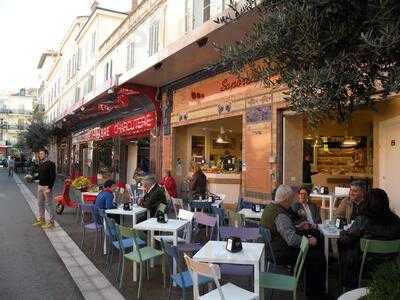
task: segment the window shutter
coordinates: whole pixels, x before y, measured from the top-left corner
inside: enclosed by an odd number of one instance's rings
[[[129,70],[130,68],[130,43],[128,43],[127,48],[126,64],[126,70]]]

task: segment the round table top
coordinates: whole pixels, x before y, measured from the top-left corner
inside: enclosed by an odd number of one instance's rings
[[[338,299],[339,300],[357,300],[367,295],[368,293],[368,288],[359,288],[347,292],[341,295]]]

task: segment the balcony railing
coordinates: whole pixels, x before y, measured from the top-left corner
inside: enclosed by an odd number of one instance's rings
[[[23,109],[18,109],[14,110],[10,109],[6,109],[2,108],[4,109],[0,109],[0,113],[5,114],[15,114],[28,115],[32,115],[32,111],[27,110]]]
[[[0,124],[0,129],[5,130],[26,130],[27,128],[27,126],[25,125],[12,125],[4,124]]]

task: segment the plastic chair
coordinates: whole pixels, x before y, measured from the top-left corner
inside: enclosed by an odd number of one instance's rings
[[[393,254],[400,253],[400,239],[396,240],[385,241],[365,239],[363,237],[360,241],[361,252],[363,250],[363,254],[359,273],[358,287],[362,286],[361,285],[362,275],[367,254],[367,253],[382,254]]]
[[[259,230],[267,249],[268,249],[268,254],[266,251],[267,261],[267,271],[269,271],[269,266],[271,259],[274,266],[277,266],[276,260],[272,246],[272,237],[269,229],[264,227],[260,227]]]
[[[194,287],[194,291],[193,300],[209,300],[213,299],[232,300],[245,300],[258,299],[258,295],[256,294],[241,288],[231,283],[228,283],[222,286],[220,285],[219,281],[221,277],[220,269],[218,265],[200,262],[197,262],[190,258],[189,256],[185,255],[184,258],[189,269],[191,273],[192,278]],[[204,295],[200,296],[199,291],[199,275],[201,275],[213,279],[214,282],[217,288],[208,293]]]
[[[122,258],[126,250],[133,247],[133,238],[125,238],[121,237],[121,242],[120,240],[120,236],[118,233],[118,228],[116,227],[116,223],[114,219],[106,217],[105,219],[110,242],[107,254],[106,261],[106,266],[109,266],[109,270],[111,267],[111,263],[113,255],[113,248],[117,249],[119,253],[118,266],[116,274],[116,282],[120,271],[121,264],[122,262]],[[146,244],[144,240],[138,237],[136,240],[137,245],[140,247],[144,246]]]
[[[186,209],[184,205],[183,199],[171,197],[171,201],[173,209],[176,217],[177,215],[178,217],[179,208]]]
[[[265,272],[260,274],[260,287],[270,289],[275,289],[289,291],[293,292],[293,300],[297,299],[297,288],[300,276],[302,272],[304,264],[308,251],[309,247],[309,243],[307,238],[303,236],[300,247],[300,251],[294,268],[293,276],[274,273],[269,272]]]
[[[194,219],[196,224],[195,231],[197,233],[199,233],[200,229],[199,231],[198,225],[202,225],[205,226],[205,231],[206,237],[208,237],[208,239],[215,239],[217,240],[219,235],[218,231],[218,227],[217,218],[215,217],[210,216],[202,212],[195,212],[194,215]],[[196,252],[202,248],[203,244],[196,242],[192,243],[179,244],[177,247],[179,251],[184,252]],[[209,231],[209,235],[208,236],[208,231]]]
[[[166,255],[166,263],[170,276],[170,285],[168,293],[168,300],[170,299],[171,291],[173,283],[182,289],[182,294],[183,300],[187,299],[186,298],[186,288],[193,288],[193,282],[189,271],[183,271],[183,268],[181,264],[181,257],[178,253],[176,247],[167,243],[161,238],[161,245],[163,250]],[[212,281],[208,278],[203,276],[199,276],[198,281],[199,285],[206,284]],[[173,260],[175,260],[177,265],[177,274],[173,275]]]
[[[140,248],[137,242],[138,236],[137,231],[134,229],[126,227],[116,224],[117,231],[119,235],[119,239],[120,247],[123,248],[122,241],[123,237],[127,238],[131,238],[133,241],[133,247],[132,252],[123,255],[122,263],[122,267],[119,284],[120,290],[122,286],[125,264],[125,259],[129,260],[133,262],[139,263],[140,268],[139,285],[137,293],[137,298],[140,299],[142,283],[143,271],[143,264],[147,262],[147,277],[149,280],[149,264],[148,264],[150,260],[159,257],[163,257],[163,252],[155,249],[151,247],[147,246]],[[165,286],[165,280],[164,261],[162,265],[164,277],[163,276]]]
[[[246,222],[245,217],[244,215],[236,212],[230,212],[228,213],[229,219],[229,225],[231,226],[240,227],[244,227]]]
[[[102,232],[103,230],[103,226],[99,221],[98,215],[95,208],[93,204],[79,204],[81,213],[81,222],[82,232],[81,249],[84,249],[83,248],[85,237],[86,230],[94,231],[95,233],[95,237],[93,251],[92,255],[95,256],[98,241],[98,237],[100,233],[100,241],[101,239]],[[85,223],[84,218],[85,213],[91,215],[91,222]]]
[[[225,226],[229,222],[229,218],[227,216],[223,207],[212,207],[213,214],[218,217],[219,225],[220,226]]]

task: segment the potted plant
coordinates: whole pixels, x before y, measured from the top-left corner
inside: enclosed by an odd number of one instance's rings
[[[77,190],[80,190],[81,192],[86,191],[91,184],[90,180],[86,177],[84,176],[80,176],[73,180],[71,187]]]
[[[369,291],[367,296],[362,299],[375,300],[380,300],[384,299],[387,300],[391,300],[400,299],[400,261],[393,261],[382,264],[373,275],[372,279],[367,286]]]

